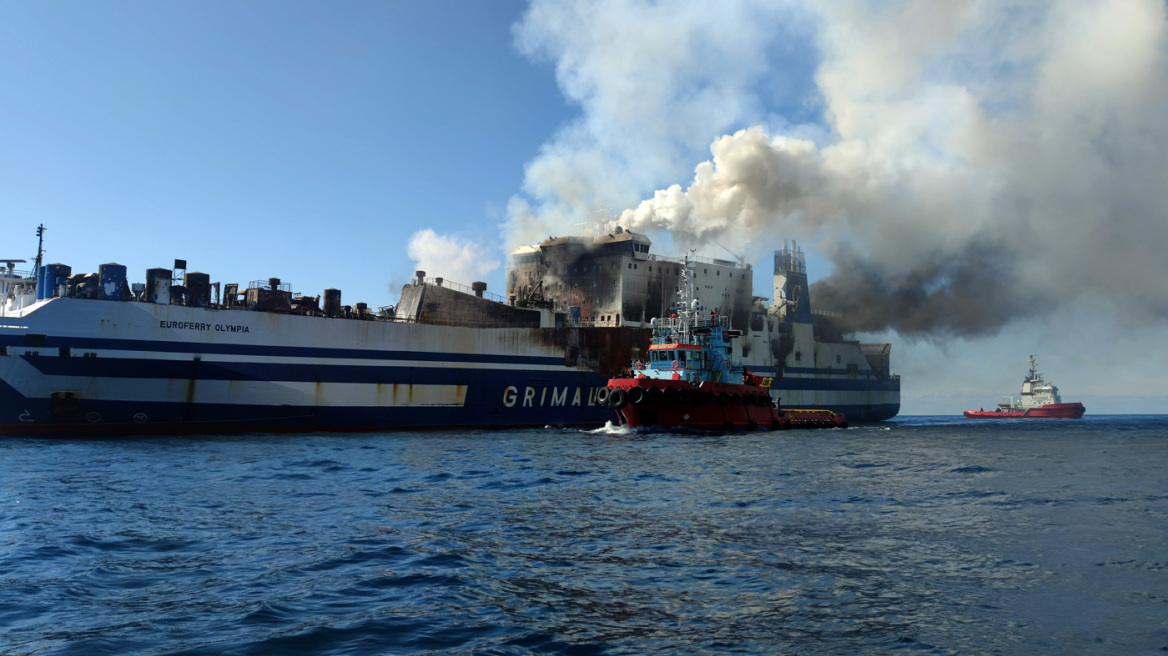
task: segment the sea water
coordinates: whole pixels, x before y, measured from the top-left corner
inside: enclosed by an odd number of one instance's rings
[[[0,654],[870,654],[1163,654],[1168,648],[1168,416],[1088,416],[1081,420],[980,421],[916,416],[845,429],[704,435],[565,429],[89,439],[0,439]]]

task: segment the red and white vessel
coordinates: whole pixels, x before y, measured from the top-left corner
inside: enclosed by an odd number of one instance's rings
[[[968,410],[963,412],[966,418],[983,419],[1047,418],[1059,418],[1074,419],[1081,418],[1086,411],[1081,402],[1063,403],[1056,386],[1045,382],[1042,374],[1037,371],[1037,365],[1035,355],[1029,355],[1030,369],[1023,383],[1020,399],[1008,396],[1009,402],[999,403],[997,409],[990,411],[980,410],[976,411]]]
[[[782,411],[770,393],[772,379],[752,374],[733,358],[732,339],[741,335],[739,331],[730,329],[727,316],[705,311],[693,294],[690,261],[686,258],[681,276],[680,302],[670,317],[653,319],[650,324],[653,331],[647,361],[634,361],[627,377],[611,378],[606,387],[598,390],[596,402],[615,410],[621,424],[630,428],[651,427],[729,430],[783,429],[793,427],[847,427],[845,416],[826,410]]]

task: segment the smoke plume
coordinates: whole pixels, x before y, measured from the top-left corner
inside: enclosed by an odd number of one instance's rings
[[[527,198],[512,201],[512,236],[538,224],[540,234],[568,232],[569,208],[596,201],[626,207],[615,223],[691,245],[774,243],[786,235],[811,243],[834,263],[834,273],[812,286],[815,306],[845,313],[854,331],[894,330],[933,337],[991,335],[1014,320],[1090,307],[1136,320],[1168,316],[1168,91],[1168,21],[1162,0],[1117,0],[1083,3],[997,0],[805,3],[733,3],[725,14],[702,4],[613,1],[580,6],[536,1],[517,30],[522,49],[554,59],[562,88],[583,107],[584,117],[547,147],[528,169]],[[782,91],[768,85],[769,75],[801,64],[798,52],[813,59],[814,78]],[[675,169],[703,134],[710,154],[686,176]],[[659,190],[639,202],[628,197],[652,181]]]
[[[427,272],[427,277],[443,277],[450,281],[465,285],[481,280],[499,266],[499,262],[484,257],[482,249],[477,243],[463,240],[457,237],[439,235],[429,228],[417,232],[411,237],[408,246],[408,255],[413,259],[420,270]]]

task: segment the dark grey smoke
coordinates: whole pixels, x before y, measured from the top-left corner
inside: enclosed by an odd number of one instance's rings
[[[839,313],[842,317],[833,320],[843,332],[875,332],[891,329],[905,336],[952,337],[970,337],[996,334],[1012,320],[1040,315],[1051,309],[1051,304],[1037,295],[1018,291],[1026,286],[1019,281],[1012,249],[1001,243],[979,241],[957,256],[937,256],[919,264],[907,273],[888,275],[873,263],[864,259],[850,246],[842,245],[833,258],[835,272],[828,278],[811,283],[811,295],[813,308]]]

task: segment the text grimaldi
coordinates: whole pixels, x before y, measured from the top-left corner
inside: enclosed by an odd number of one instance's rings
[[[568,406],[595,405],[597,388],[588,388],[586,399],[582,387],[574,387],[574,394],[570,394],[573,388],[569,387],[539,387],[525,386],[522,391],[516,386],[507,386],[503,394],[503,403],[505,407]]]

